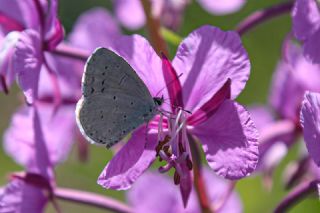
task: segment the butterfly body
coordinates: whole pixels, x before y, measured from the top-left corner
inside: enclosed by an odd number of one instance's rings
[[[145,85],[130,65],[121,57],[112,51],[105,48],[98,48],[87,61],[82,81],[82,97],[77,104],[76,113],[77,123],[82,133],[90,143],[103,144],[108,148],[122,139],[133,130],[142,124],[151,120],[158,112],[157,108],[162,104],[159,98],[153,98]]]

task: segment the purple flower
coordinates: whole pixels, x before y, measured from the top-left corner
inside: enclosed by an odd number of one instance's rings
[[[14,158],[16,162],[28,168],[39,160],[36,157],[39,151],[36,143],[45,143],[47,154],[49,158],[50,164],[55,165],[66,159],[74,140],[75,123],[74,122],[74,105],[68,106],[61,106],[55,115],[54,113],[53,104],[41,102],[38,107],[38,115],[40,124],[42,128],[42,135],[43,139],[41,142],[37,141],[37,132],[35,128],[35,121],[32,107],[22,107],[13,116],[9,129],[5,132],[4,139],[4,148],[7,153]]]
[[[246,2],[246,0],[203,0],[197,0],[202,7],[210,13],[217,15],[224,15],[236,12],[242,8]]]
[[[293,23],[293,30],[296,38],[302,42],[303,42],[303,52],[307,59],[314,63],[320,63],[320,54],[319,56],[320,48],[320,7],[319,1],[315,0],[296,0],[292,13]]]
[[[18,82],[24,93],[28,103],[33,103],[37,96],[38,82],[41,65],[46,62],[43,51],[54,49],[63,37],[63,29],[57,17],[57,0],[50,1],[50,5],[47,1],[41,1],[37,0],[33,1],[19,1],[15,0],[11,1],[4,1],[2,0],[0,12],[1,20],[5,20],[5,24],[0,28],[0,37],[7,35],[12,37],[12,31],[18,31],[22,34],[16,33],[14,41],[9,39],[0,39],[0,46],[16,46],[16,50],[14,51],[10,48],[6,48],[2,57],[5,60],[0,67],[1,83],[1,89],[8,93],[8,87],[12,82],[12,76],[17,75],[18,77]],[[12,55],[14,59],[10,59]]]
[[[312,64],[305,59],[301,52],[301,48],[289,42],[286,56],[280,61],[273,76],[271,92],[269,99],[271,106],[279,113],[282,118],[290,119],[297,124],[299,123],[299,115],[301,102],[303,98],[304,92],[307,90],[316,91],[320,92],[320,65]]]
[[[146,40],[138,35],[118,39],[112,48],[130,64],[147,86],[152,96],[157,96],[159,92],[171,105],[164,104],[162,108],[167,111],[171,111],[169,118],[156,117],[149,125],[148,138],[146,143],[146,127],[143,126],[133,133],[130,139],[108,164],[98,179],[98,183],[104,187],[121,190],[129,188],[134,181],[147,169],[157,156],[167,164],[159,169],[161,173],[171,169],[175,169],[175,183],[179,184],[185,205],[191,189],[191,175],[189,171],[192,167],[189,143],[189,137],[197,137],[202,144],[209,166],[219,175],[229,179],[237,179],[247,176],[255,169],[258,158],[257,131],[247,111],[240,105],[233,100],[243,89],[250,73],[250,63],[246,52],[242,46],[239,36],[233,32],[224,32],[217,28],[209,26],[204,26],[194,31],[182,42],[172,63],[164,56],[161,60]],[[191,111],[192,115],[187,112],[181,109]],[[183,74],[179,79],[177,74]]]
[[[91,52],[98,46],[110,46],[113,40],[117,39],[117,37],[121,35],[120,29],[117,23],[112,16],[108,11],[102,8],[93,8],[83,13],[77,20],[70,35],[69,35],[67,39],[72,46],[82,48]],[[99,23],[98,25],[95,23]]]
[[[14,51],[14,47],[18,40],[20,36],[20,33],[19,33],[15,31],[9,33],[6,37],[2,39],[0,37],[0,91],[4,91],[7,94],[9,92],[8,87],[13,83],[15,78],[15,74],[14,70],[12,66],[12,56]]]
[[[47,142],[48,138],[48,131],[44,130],[41,118],[41,113],[39,113],[37,105],[21,111],[21,114],[16,115],[13,126],[7,132],[5,138],[6,144],[9,151],[14,151],[13,158],[25,167],[26,171],[25,175],[16,174],[11,181],[0,193],[0,212],[42,212],[47,201],[52,195],[52,188],[54,184],[54,179],[53,166],[55,158],[54,159],[51,150]],[[49,193],[49,197],[46,196],[43,191],[45,188]],[[31,117],[28,119],[25,117]]]
[[[122,25],[129,29],[137,29],[141,27],[145,24],[145,16],[142,5],[141,6],[140,0],[114,0],[114,8],[117,19],[119,20]],[[129,14],[128,10],[129,11],[131,12]]]
[[[164,25],[172,29],[177,29],[181,24],[183,16],[183,13],[186,7],[192,0],[150,0],[152,5],[152,13],[155,17],[159,17]],[[118,19],[121,23],[123,25],[129,29],[135,30],[141,27],[145,24],[146,19],[142,5],[140,0],[116,0],[114,2],[115,12]],[[235,12],[242,8],[246,1],[247,0],[197,0],[204,9],[210,13],[218,15],[223,15]]]
[[[0,189],[0,213],[14,212],[15,213],[21,213],[25,212],[40,213],[44,212],[44,208],[48,200],[42,188],[31,184],[26,181],[22,179],[15,178],[9,182],[4,188]]]
[[[153,172],[147,172],[139,179],[127,193],[127,198],[129,203],[133,207],[135,211],[143,213],[152,211],[156,213],[167,212],[165,213],[186,212],[194,213],[201,212],[195,190],[192,189],[189,202],[186,208],[183,208],[182,202],[179,198],[179,193],[176,186],[170,182],[169,178],[166,177]],[[227,182],[220,178],[219,178],[207,169],[203,170],[205,182],[208,187],[207,190],[208,196],[210,200],[212,208],[217,212],[231,213],[242,212],[242,205],[237,193],[233,192],[228,196],[226,197],[230,190]],[[152,192],[152,196],[150,196],[150,192]]]
[[[300,121],[303,128],[303,134],[307,149],[311,157],[319,168],[320,164],[320,152],[319,154],[320,146],[320,139],[319,141],[320,135],[320,94],[307,91],[305,94],[302,104],[301,112],[300,117]]]
[[[272,186],[272,177],[274,170],[286,155],[288,150],[288,146],[290,145],[293,140],[294,136],[293,134],[288,134],[284,135],[282,134],[278,135],[274,134],[278,127],[280,128],[276,122],[277,122],[267,106],[251,106],[248,110],[250,113],[252,119],[255,123],[260,134],[259,143],[259,161],[255,172],[262,173],[265,186],[270,189]]]

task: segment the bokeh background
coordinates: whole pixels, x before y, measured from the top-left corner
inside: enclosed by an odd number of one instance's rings
[[[243,43],[249,54],[251,62],[251,75],[245,89],[237,100],[244,105],[249,106],[255,104],[267,104],[270,83],[273,72],[281,53],[281,45],[284,38],[291,28],[291,24],[290,13],[271,20],[261,25],[242,37]],[[86,190],[98,193],[118,199],[125,200],[125,193],[116,191],[106,190],[96,184],[96,179],[106,164],[112,158],[112,152],[103,148],[90,145],[90,156],[88,162],[82,163],[78,160],[76,148],[74,149],[66,162],[58,166],[56,170],[57,182],[59,186]],[[286,165],[290,160],[294,159],[298,152],[298,144],[293,147],[288,155],[276,170],[274,176],[274,184],[271,191],[267,191],[262,184],[262,178],[259,176],[250,177],[238,182],[236,188],[242,199],[244,208],[244,212],[271,212],[277,204],[287,193],[282,184],[282,174]],[[217,26],[225,30],[230,30],[234,29],[236,25],[253,11],[280,3],[285,1],[273,0],[263,1],[249,0],[244,8],[237,13],[225,16],[214,16],[204,11],[198,4],[194,2],[186,9],[185,14],[184,22],[178,34],[185,38],[191,31],[202,25],[207,24]],[[59,11],[59,15],[67,34],[72,28],[73,24],[81,13],[90,8],[100,6],[108,9],[112,12],[112,2],[109,0],[70,0],[66,1],[60,1]],[[2,138],[3,133],[10,123],[11,116],[21,102],[21,94],[16,86],[7,96],[0,92],[0,134]],[[7,181],[9,172],[23,170],[13,160],[4,153],[2,148],[0,148],[0,185],[4,185]],[[320,212],[320,207],[319,198],[315,196],[311,196],[294,207],[290,212]],[[97,213],[105,211],[77,204],[73,204],[59,201],[62,206],[63,212],[84,212]],[[171,58],[174,57],[176,46],[170,46]],[[129,34],[133,33],[146,34],[145,30],[143,29],[136,32],[123,31]],[[55,212],[50,205],[47,212]],[[158,196],[151,192],[150,196]]]

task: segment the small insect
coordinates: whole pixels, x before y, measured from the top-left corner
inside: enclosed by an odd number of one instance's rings
[[[148,89],[144,83],[139,77],[131,66],[121,57],[112,51],[105,48],[97,48],[87,61],[82,80],[82,98],[77,102],[76,113],[76,118],[79,129],[86,139],[91,143],[102,144],[109,148],[122,139],[133,130],[142,124],[151,120],[158,112],[158,108],[164,101],[162,97],[152,97]]]

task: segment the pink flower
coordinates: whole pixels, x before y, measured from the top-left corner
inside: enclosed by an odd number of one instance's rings
[[[320,139],[319,141],[320,135],[320,94],[318,93],[311,92],[307,91],[305,94],[302,104],[301,112],[300,117],[300,121],[303,128],[303,133],[307,149],[311,157],[315,163],[319,168],[320,164]]]
[[[47,1],[34,0],[36,1],[20,1],[16,0],[10,1],[1,0],[0,20],[5,20],[5,24],[0,23],[3,27],[0,28],[0,45],[2,46],[3,52],[1,59],[5,60],[0,65],[1,89],[8,93],[8,86],[13,82],[11,76],[17,75],[19,84],[25,95],[28,103],[33,103],[36,98],[37,100],[37,94],[39,75],[42,64],[46,63],[43,51],[45,51],[54,49],[63,38],[63,29],[57,17],[57,0],[50,1],[50,5]],[[14,31],[19,31],[14,34],[14,40],[12,37]],[[4,36],[12,38],[11,39],[7,38],[3,39]]]
[[[164,212],[169,213],[184,213],[182,212],[196,213],[201,212],[195,190],[193,188],[192,190],[188,204],[186,208],[183,207],[181,199],[179,199],[179,193],[176,186],[170,182],[169,178],[163,175],[158,174],[154,172],[146,172],[133,186],[127,193],[127,197],[128,201],[136,212],[142,213],[146,213],[151,211],[155,213],[160,213]],[[229,196],[226,197],[230,189],[227,182],[213,174],[209,169],[203,169],[205,183],[208,187],[206,188],[210,203],[215,212],[232,213],[242,212],[242,206],[240,198],[236,192],[231,192]],[[152,190],[152,196],[149,195]]]
[[[286,54],[279,63],[273,76],[271,90],[269,100],[270,104],[282,118],[289,119],[298,125],[299,121],[299,115],[301,103],[304,94],[306,90],[316,91],[320,92],[320,87],[319,83],[320,79],[320,66],[316,64],[311,63],[303,56],[301,48],[290,41],[289,41]]]
[[[293,23],[293,30],[295,37],[303,43],[303,53],[306,57],[309,60],[313,63],[320,64],[320,58],[319,54],[320,50],[320,16],[319,1],[315,0],[296,0],[292,13]]]
[[[172,63],[164,56],[161,60],[146,40],[138,35],[118,39],[111,48],[126,60],[134,69],[147,86],[152,96],[156,96],[160,90],[165,100],[170,100],[171,105],[164,104],[162,110],[171,111],[170,118],[157,117],[150,123],[147,142],[145,138],[147,129],[144,125],[134,132],[129,140],[107,165],[98,179],[98,183],[104,187],[119,190],[128,189],[158,156],[167,164],[160,168],[159,172],[165,172],[172,168],[175,172],[175,183],[179,185],[185,205],[191,190],[191,176],[192,162],[189,144],[189,137],[196,137],[202,144],[209,165],[218,175],[230,179],[237,179],[247,176],[255,169],[258,159],[258,136],[257,131],[247,111],[240,105],[233,101],[243,89],[250,73],[250,63],[246,52],[242,46],[239,36],[233,32],[224,32],[217,28],[209,26],[204,26],[194,31],[182,42]],[[158,134],[158,122],[163,128]],[[191,114],[181,109],[189,110]],[[178,79],[179,74],[184,74]]]

